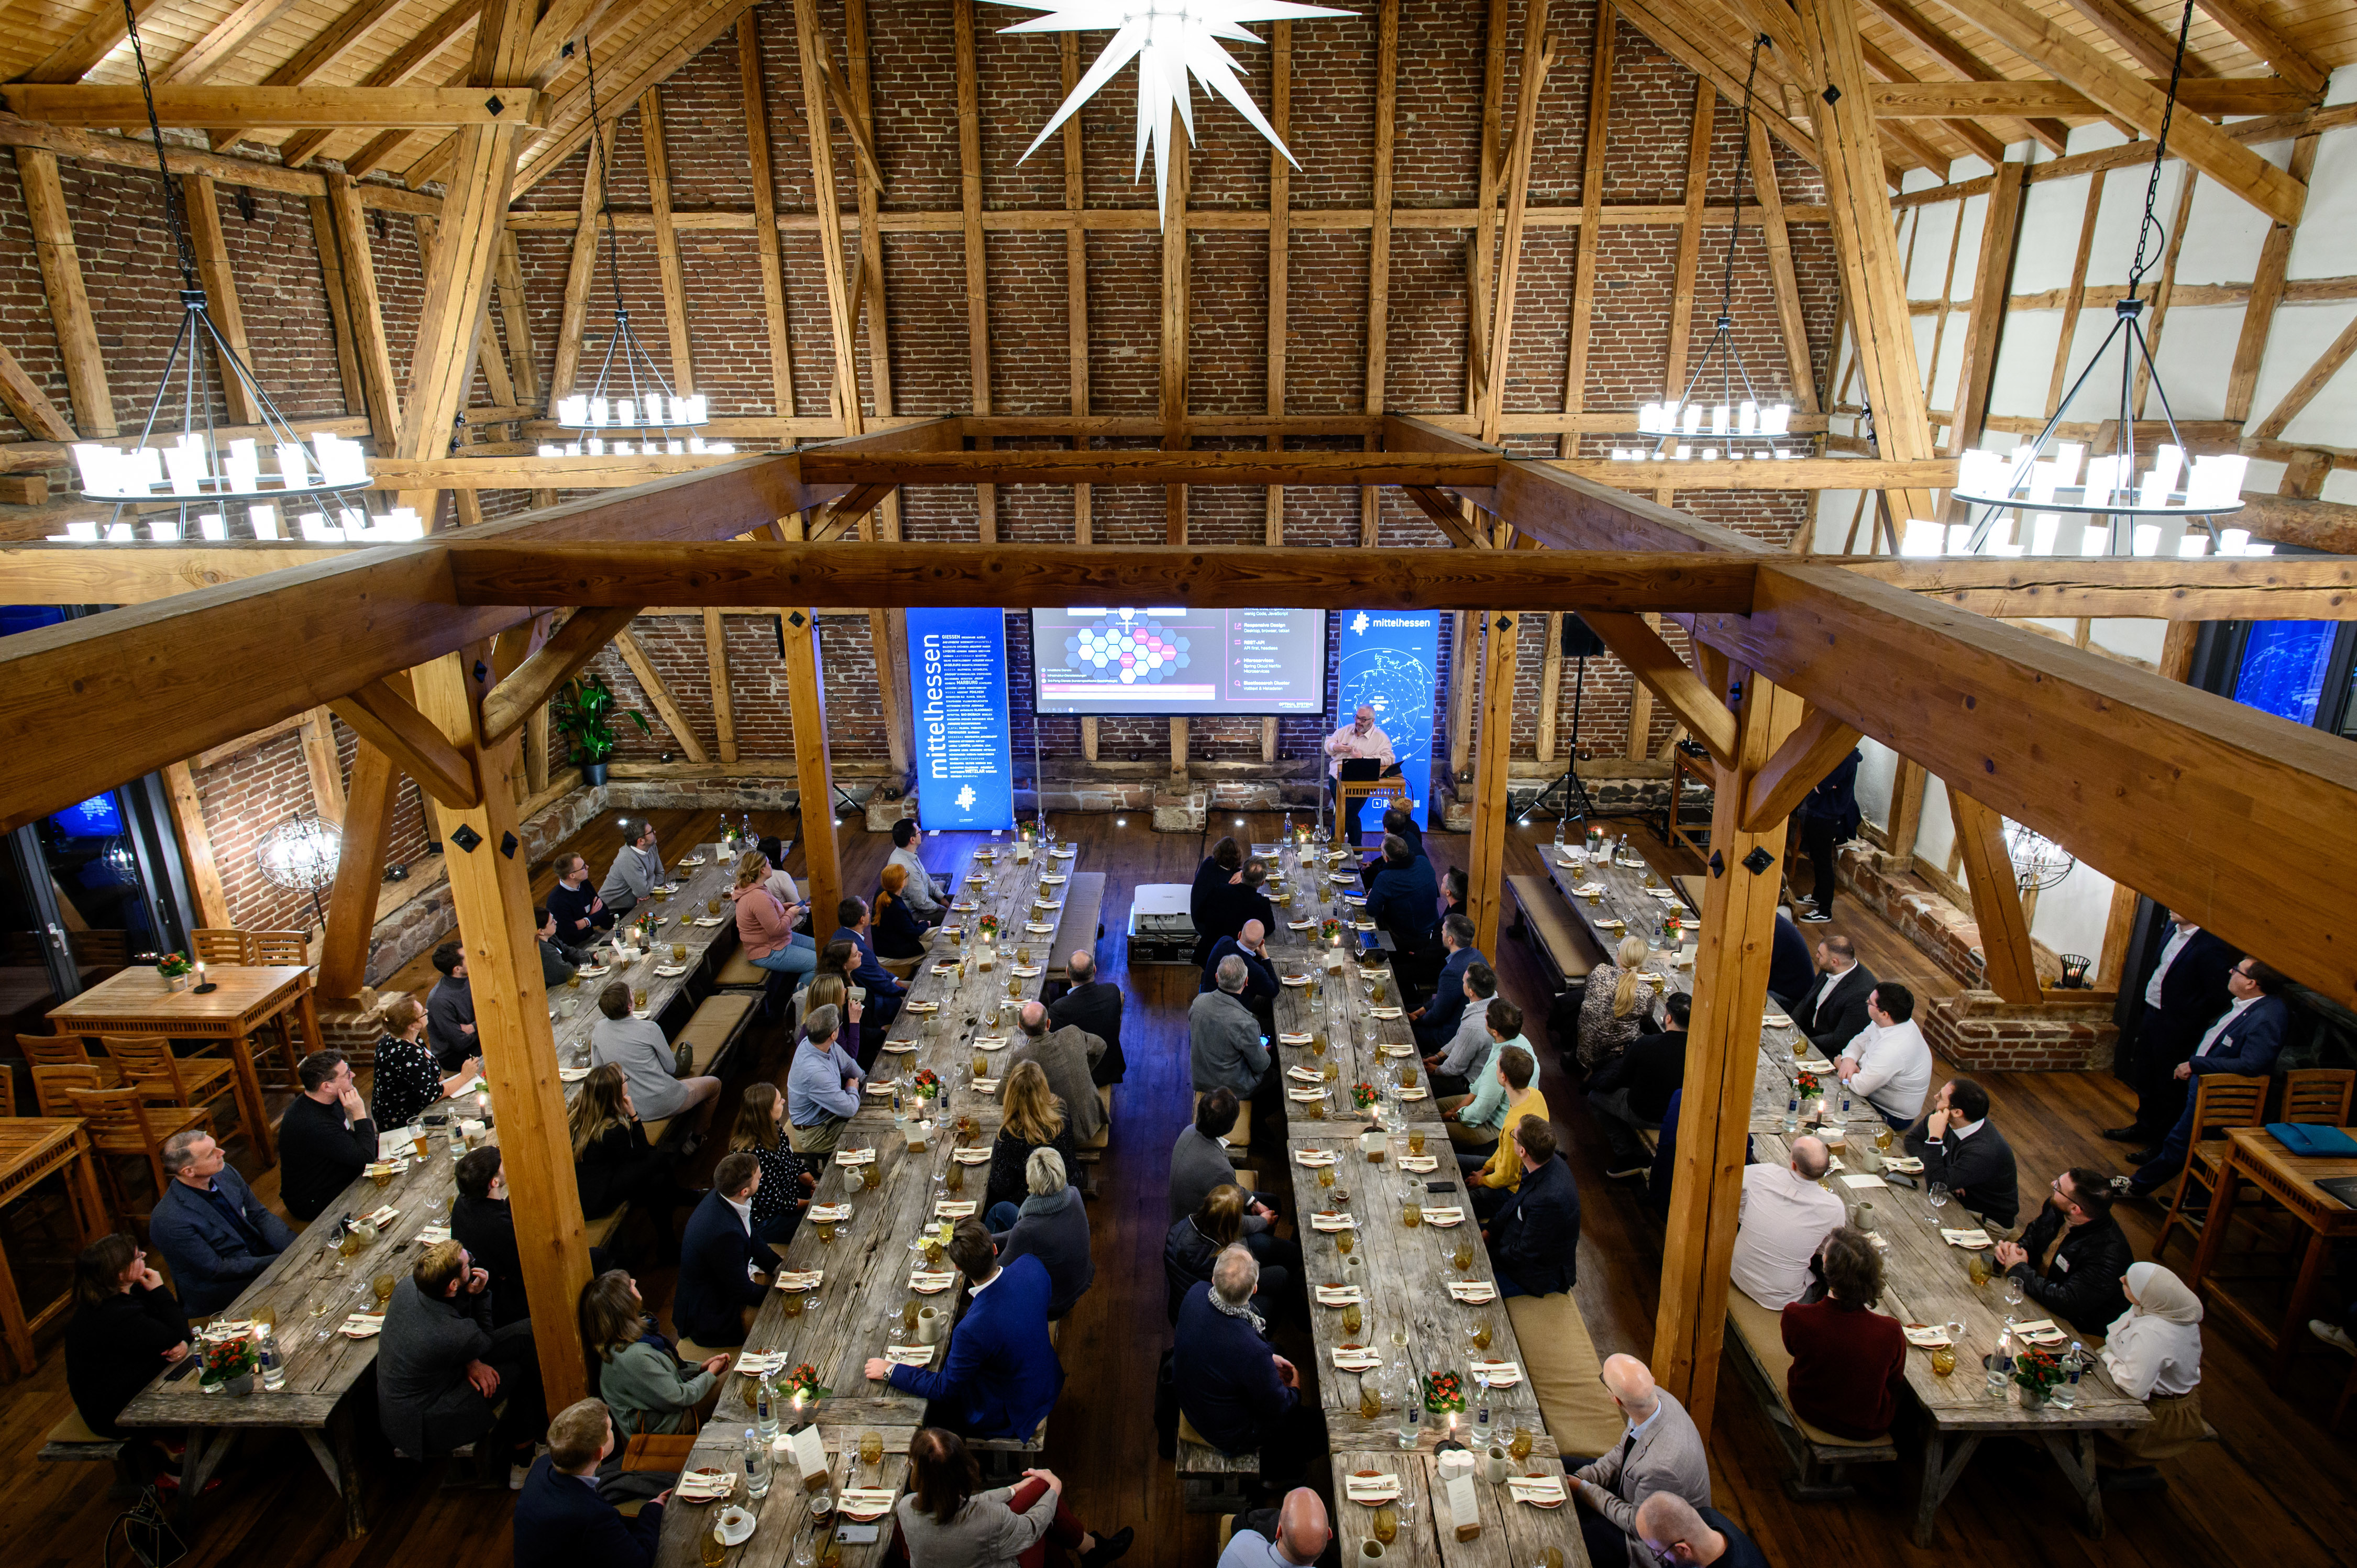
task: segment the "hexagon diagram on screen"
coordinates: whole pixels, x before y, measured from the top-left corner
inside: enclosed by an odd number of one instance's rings
[[[1159,684],[1189,666],[1190,639],[1155,617],[1128,610],[1110,611],[1067,635],[1063,639],[1068,669],[1103,682]]]

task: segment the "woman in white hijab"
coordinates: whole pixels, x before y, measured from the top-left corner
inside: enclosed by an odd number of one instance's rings
[[[2107,1465],[2138,1466],[2105,1475],[2105,1485],[2116,1487],[2161,1484],[2149,1462],[2179,1455],[2201,1440],[2204,1433],[2199,1391],[2203,1308],[2197,1295],[2172,1273],[2156,1262],[2137,1262],[2127,1270],[2123,1285],[2130,1308],[2109,1325],[2101,1359],[2112,1382],[2126,1396],[2143,1400],[2155,1419],[2149,1425],[2125,1435],[2100,1434],[2099,1458]]]

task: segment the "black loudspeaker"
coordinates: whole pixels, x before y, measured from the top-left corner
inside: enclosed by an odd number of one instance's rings
[[[1566,613],[1563,619],[1561,636],[1563,656],[1570,658],[1601,657],[1607,650],[1605,645],[1577,613]]]

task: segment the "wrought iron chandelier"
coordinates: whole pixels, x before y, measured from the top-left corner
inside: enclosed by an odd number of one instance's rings
[[[1734,459],[1778,460],[1805,456],[1808,444],[1790,441],[1790,403],[1762,403],[1733,338],[1732,295],[1744,189],[1749,180],[1752,102],[1760,50],[1771,44],[1764,34],[1755,37],[1744,90],[1741,145],[1736,177],[1736,202],[1724,267],[1722,303],[1710,339],[1678,400],[1642,404],[1638,420],[1640,435],[1655,438],[1650,449],[1641,444],[1613,446],[1609,456],[1621,461],[1666,461]],[[1701,391],[1715,360],[1719,367],[1719,395],[1712,401]],[[1742,396],[1735,395],[1738,379]]]
[[[256,846],[257,865],[265,880],[279,887],[308,892],[323,926],[326,918],[318,898],[321,891],[332,886],[340,854],[340,834],[313,813],[303,811],[285,818],[262,837]]]
[[[1921,520],[1909,520],[1901,543],[1902,555],[1983,553],[1993,556],[2158,554],[2169,523],[2189,524],[2174,552],[2180,556],[2272,553],[2272,545],[2252,545],[2246,530],[2220,529],[2215,519],[2243,510],[2240,491],[2248,459],[2237,453],[2189,456],[2140,319],[2149,302],[2138,295],[2147,275],[2166,248],[2167,232],[2155,209],[2182,73],[2193,3],[2187,0],[2180,20],[2165,111],[2158,134],[2126,296],[2117,302],[2112,329],[2034,440],[2005,453],[1975,448],[1963,453],[1953,498],[1980,510],[1975,519],[1945,526]],[[2054,440],[2065,414],[2115,345],[2119,345],[2116,420],[2120,451],[2090,457],[2082,444]],[[2140,372],[2158,396],[2171,439],[2153,451],[2148,467],[2136,451],[2136,421],[2141,406],[2133,387]]]
[[[619,276],[619,247],[611,209],[611,179],[605,155],[605,139],[598,132],[598,100],[591,47],[585,36],[582,43],[589,99],[590,153],[600,185],[600,218],[605,227],[608,268],[613,296],[614,328],[590,392],[560,396],[551,413],[555,424],[577,434],[571,442],[540,444],[539,456],[733,453],[732,442],[708,442],[692,432],[709,422],[707,400],[703,394],[680,395],[632,330]]]
[[[383,541],[423,537],[423,523],[408,508],[373,518],[362,498],[373,484],[360,444],[321,430],[307,442],[210,318],[180,198],[170,173],[134,5],[124,0],[126,27],[157,159],[166,225],[175,243],[181,279],[182,321],[140,434],[130,448],[78,441],[70,446],[84,498],[113,505],[108,521],[70,521],[58,540],[81,542],[132,542],[138,537],[125,510],[149,509],[148,537],[158,541],[231,538],[231,502],[246,502],[244,521],[255,539],[285,539],[289,512],[305,539]],[[208,347],[225,385],[234,383],[259,414],[259,434],[221,440],[215,426],[211,379],[204,364]],[[171,427],[166,408],[178,388],[178,437],[163,446],[149,445],[160,426]]]
[[[2074,855],[2049,838],[2022,824],[2007,820],[2003,823],[2003,834],[2019,893],[2027,895],[2050,888],[2064,881],[2077,863]]]

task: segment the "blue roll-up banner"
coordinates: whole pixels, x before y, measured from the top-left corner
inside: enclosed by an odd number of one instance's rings
[[[1437,663],[1443,611],[1359,611],[1343,613],[1340,624],[1335,728],[1340,726],[1362,704],[1373,707],[1376,724],[1390,737],[1410,800],[1408,803],[1419,828],[1426,824],[1433,767],[1432,742],[1437,690]],[[1362,829],[1380,832],[1383,805],[1371,802],[1361,813]]]
[[[1015,824],[1005,612],[997,608],[912,608],[906,612],[908,651],[919,754],[919,820],[927,831],[1011,829]]]

